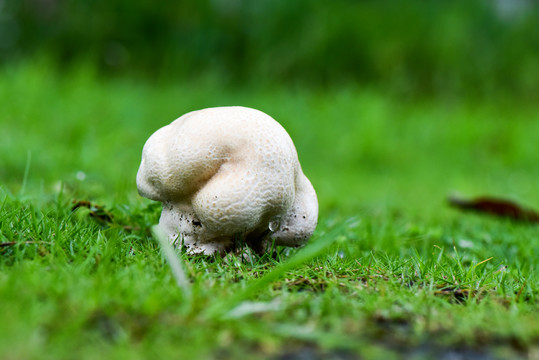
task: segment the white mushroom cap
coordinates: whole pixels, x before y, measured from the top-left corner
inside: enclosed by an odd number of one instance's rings
[[[310,238],[317,224],[318,204],[315,190],[302,171],[294,144],[284,128],[268,115],[258,110],[242,107],[219,107],[190,112],[155,132],[144,145],[142,160],[137,176],[137,187],[142,196],[163,202],[163,209],[159,224],[173,243],[185,245],[190,253],[202,253],[209,254],[228,251],[237,239],[241,239],[257,250],[261,250],[273,239],[277,245],[296,246],[303,244]]]

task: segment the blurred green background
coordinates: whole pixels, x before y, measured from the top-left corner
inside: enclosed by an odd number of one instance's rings
[[[439,208],[449,191],[506,196],[539,204],[539,192],[533,180],[539,176],[536,146],[539,130],[539,4],[527,0],[466,1],[354,1],[214,0],[210,1],[52,0],[0,0],[0,132],[4,134],[0,147],[0,180],[12,193],[34,189],[41,194],[56,193],[62,184],[77,196],[102,201],[138,202],[134,182],[143,143],[155,130],[189,111],[212,106],[243,105],[263,110],[282,123],[295,141],[302,165],[318,191],[323,215],[333,208],[345,213],[366,206],[404,209],[419,208],[425,215],[430,208]]]
[[[133,76],[156,80],[182,82],[199,81],[201,77],[219,77],[220,81],[239,86],[250,84],[306,85],[312,87],[340,86],[344,83],[382,86],[401,95],[422,96],[438,93],[469,96],[501,93],[536,99],[539,92],[539,14],[537,2],[529,0],[502,0],[438,1],[411,0],[351,1],[218,0],[148,1],[116,0],[1,0],[0,5],[0,62],[4,64],[46,55],[59,71],[85,63],[96,67],[103,76]]]

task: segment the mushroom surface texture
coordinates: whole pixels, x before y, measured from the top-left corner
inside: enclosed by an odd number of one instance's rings
[[[311,236],[317,224],[318,204],[314,188],[302,171],[294,144],[285,129],[271,117],[260,111],[242,106],[209,108],[188,113],[153,133],[144,146],[141,163],[136,180],[140,195],[161,202],[163,206],[159,224],[174,245],[186,247],[189,254],[225,254],[242,242],[257,252],[263,252],[272,245],[297,246],[304,244]]]

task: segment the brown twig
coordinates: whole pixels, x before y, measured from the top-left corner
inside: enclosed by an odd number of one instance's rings
[[[41,241],[24,241],[20,242],[14,241],[9,241],[11,242],[6,242],[0,243],[0,248],[12,246],[19,244],[51,244],[51,242]]]

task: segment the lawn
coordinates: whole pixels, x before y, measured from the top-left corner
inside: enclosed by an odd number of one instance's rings
[[[60,74],[51,70],[45,61],[0,69],[0,300],[0,359],[64,358],[268,358],[281,359],[430,358],[539,358],[539,280],[535,266],[539,261],[539,232],[538,225],[461,212],[447,206],[446,197],[456,191],[470,197],[487,194],[506,197],[529,207],[539,208],[538,156],[539,113],[537,105],[506,96],[463,99],[453,96],[403,97],[381,89],[354,87],[324,89],[262,87],[237,88],[221,84],[218,78],[207,77],[196,83],[157,83],[144,80],[106,79],[83,66]],[[156,130],[188,111],[227,104],[254,107],[272,115],[287,129],[296,145],[302,166],[318,193],[320,208],[319,225],[309,245],[299,249],[279,249],[275,254],[259,257],[229,254],[226,258],[190,256],[177,251],[191,284],[180,287],[150,228],[159,221],[160,205],[137,195],[135,179],[144,142]]]

